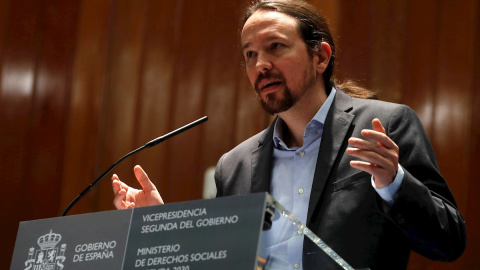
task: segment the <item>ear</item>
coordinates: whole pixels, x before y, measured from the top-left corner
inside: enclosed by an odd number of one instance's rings
[[[332,51],[330,46],[329,44],[325,42],[321,42],[317,51],[315,54],[315,62],[317,70],[320,74],[324,74],[323,73],[327,68],[330,61],[332,55]]]

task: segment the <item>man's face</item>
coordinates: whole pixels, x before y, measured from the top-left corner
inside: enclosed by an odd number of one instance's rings
[[[315,83],[317,77],[313,58],[308,53],[306,45],[298,33],[297,22],[294,18],[280,12],[268,11],[257,11],[246,21],[241,34],[241,40],[247,76],[265,110],[273,115],[290,109]]]

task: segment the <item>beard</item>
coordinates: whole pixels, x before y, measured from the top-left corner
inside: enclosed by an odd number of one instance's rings
[[[269,114],[274,115],[288,110],[294,106],[297,102],[304,94],[308,88],[312,87],[315,83],[315,77],[313,73],[308,71],[312,69],[306,69],[304,73],[304,77],[305,79],[302,84],[298,88],[293,91],[289,88],[285,82],[284,76],[280,73],[273,73],[268,71],[263,74],[259,75],[254,85],[254,89],[263,109]],[[280,81],[283,85],[283,89],[280,93],[280,90],[272,93],[267,94],[264,98],[261,95],[261,91],[259,88],[259,82],[263,79],[276,79]]]
[[[275,97],[279,94],[275,93],[271,93],[267,94],[265,98],[262,98],[258,93],[257,96],[259,99],[261,105],[266,112],[273,115],[289,110],[298,101],[299,97],[292,95],[292,91],[285,85],[285,86],[281,94],[283,97],[279,98]]]

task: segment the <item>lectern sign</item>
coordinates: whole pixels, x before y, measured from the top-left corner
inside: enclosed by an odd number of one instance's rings
[[[17,239],[10,269],[40,270],[99,269],[122,269],[123,259],[125,252],[132,209],[122,211],[111,211],[49,219],[21,222],[19,228]]]
[[[254,269],[260,232],[262,224],[265,201],[265,194],[257,194],[246,200],[244,196],[223,198],[202,201],[201,205],[195,202],[176,203],[163,208],[138,208],[133,214],[125,264],[126,269]]]
[[[24,222],[20,223],[15,249],[10,269],[43,270],[95,269],[174,270],[213,269],[255,269],[258,248],[266,200],[266,193],[241,196],[236,196],[207,200],[177,203],[118,211],[111,211]]]

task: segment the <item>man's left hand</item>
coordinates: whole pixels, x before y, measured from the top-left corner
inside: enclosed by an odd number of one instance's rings
[[[350,165],[355,168],[366,172],[372,175],[377,188],[383,188],[393,182],[398,170],[399,148],[386,134],[385,130],[379,119],[376,118],[372,120],[373,130],[365,129],[360,132],[362,136],[373,141],[352,137],[348,140],[350,145],[345,152],[352,156],[362,159],[363,160],[354,160],[350,162]]]

